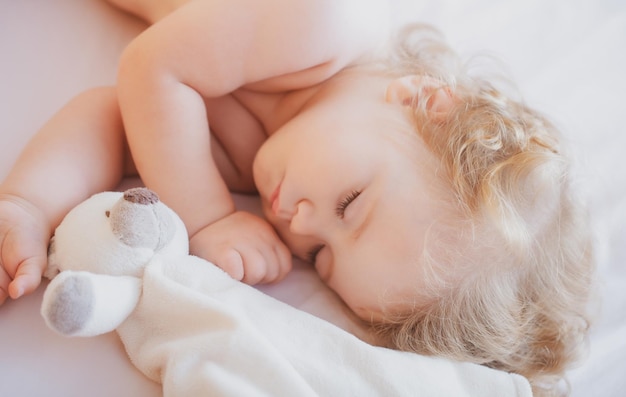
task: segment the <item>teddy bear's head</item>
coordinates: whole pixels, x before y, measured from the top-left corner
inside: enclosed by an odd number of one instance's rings
[[[174,212],[162,203],[154,192],[145,188],[134,188],[123,193],[117,192],[107,192],[96,194],[70,211],[56,230],[50,248],[48,269],[45,275],[51,278],[57,273],[64,270],[87,271],[99,274],[141,276],[145,266],[155,254],[166,255],[186,255],[188,251],[188,237],[184,224]]]

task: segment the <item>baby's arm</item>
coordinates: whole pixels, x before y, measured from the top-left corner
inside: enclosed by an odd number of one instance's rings
[[[258,257],[271,253],[267,264],[282,258],[286,249],[267,225],[260,227],[262,221],[249,215],[235,215],[235,208],[226,185],[218,171],[211,153],[210,134],[204,99],[224,96],[243,86],[335,62],[344,51],[340,40],[330,40],[334,27],[341,28],[333,18],[337,1],[307,2],[278,1],[274,5],[254,0],[191,2],[151,27],[130,44],[122,58],[118,82],[118,93],[129,144],[138,170],[145,184],[159,194],[162,200],[181,216],[190,234],[192,253],[201,255],[227,270],[243,261],[244,272]],[[225,254],[216,260],[208,247],[231,245],[233,250],[221,249]],[[246,255],[238,246],[258,244],[260,249]],[[281,264],[277,277],[284,274],[289,265]],[[231,270],[231,275],[239,277],[238,270]],[[270,281],[270,277],[265,275],[261,280]],[[252,239],[253,234],[263,235]]]
[[[356,0],[265,1],[249,0],[216,0],[189,2],[152,26],[129,45],[122,57],[118,82],[119,99],[129,144],[138,170],[145,184],[159,194],[164,202],[175,210],[183,220],[191,237],[191,250],[229,271],[232,276],[239,277],[237,261],[243,261],[244,281],[272,281],[271,273],[283,276],[290,264],[280,264],[277,272],[268,266],[285,256],[286,248],[265,222],[250,215],[237,215],[230,194],[217,168],[211,152],[211,140],[204,99],[226,96],[244,86],[257,91],[266,89],[287,91],[316,84],[331,76],[360,55],[371,45],[365,32],[369,32],[373,22],[381,23],[376,7],[364,7]],[[257,245],[259,249],[246,253],[237,247]],[[250,265],[256,268],[254,280],[245,276]],[[216,244],[224,254],[218,258],[212,257]],[[271,85],[272,79],[280,77],[280,85]],[[354,14],[355,6],[360,10],[358,17]],[[261,263],[262,273],[254,263]],[[229,245],[234,249],[223,249]]]
[[[232,213],[235,209],[228,189],[217,169],[211,151],[210,135],[204,98],[217,98],[231,93],[244,85],[307,69],[327,62],[327,44],[318,39],[300,37],[306,29],[300,24],[305,11],[291,4],[303,3],[278,1],[276,5],[250,0],[231,1],[204,1],[190,2],[148,29],[129,45],[122,57],[118,81],[118,94],[129,143],[138,170],[146,185],[156,191],[164,201],[180,215],[192,236],[206,226]]]
[[[86,91],[72,100],[51,119],[42,128],[28,144],[9,174],[0,186],[0,305],[9,296],[14,299],[31,292],[39,285],[42,273],[47,263],[47,249],[50,236],[64,215],[74,206],[96,192],[114,188],[121,180],[124,164],[124,138],[115,90],[111,87],[103,87]]]

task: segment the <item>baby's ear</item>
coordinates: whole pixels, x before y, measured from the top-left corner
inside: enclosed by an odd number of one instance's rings
[[[417,107],[419,103],[422,99],[427,101],[425,108],[431,116],[440,117],[446,114],[452,107],[456,101],[456,97],[451,88],[442,81],[432,77],[423,75],[408,75],[391,81],[388,85],[385,98],[388,103],[397,104],[404,106]]]

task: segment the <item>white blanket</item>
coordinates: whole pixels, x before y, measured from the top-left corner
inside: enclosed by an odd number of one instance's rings
[[[156,258],[144,271],[142,297],[136,309],[118,331],[132,362],[152,380],[163,384],[164,396],[174,397],[210,395],[215,396],[410,396],[417,397],[480,396],[484,397],[531,396],[530,386],[525,378],[475,365],[428,357],[371,346],[334,325],[290,306],[244,284],[235,281],[218,268],[196,257],[187,257],[186,260],[162,261]]]

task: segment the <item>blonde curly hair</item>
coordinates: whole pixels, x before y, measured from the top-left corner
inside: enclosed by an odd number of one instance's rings
[[[567,161],[558,132],[547,119],[518,100],[508,98],[486,80],[474,76],[434,29],[419,24],[403,29],[392,54],[387,57],[385,65],[395,75],[421,74],[441,80],[441,88],[454,93],[454,104],[444,117],[432,118],[427,107],[432,92],[425,91],[416,97],[410,107],[413,121],[421,138],[440,161],[440,173],[453,191],[459,217],[433,226],[422,260],[432,287],[425,293],[428,303],[414,308],[408,313],[391,313],[373,326],[389,347],[477,363],[528,377],[536,396],[550,396],[567,394],[563,387],[564,371],[579,357],[589,325],[587,310],[593,274],[592,245],[584,207],[575,199],[570,186]]]

